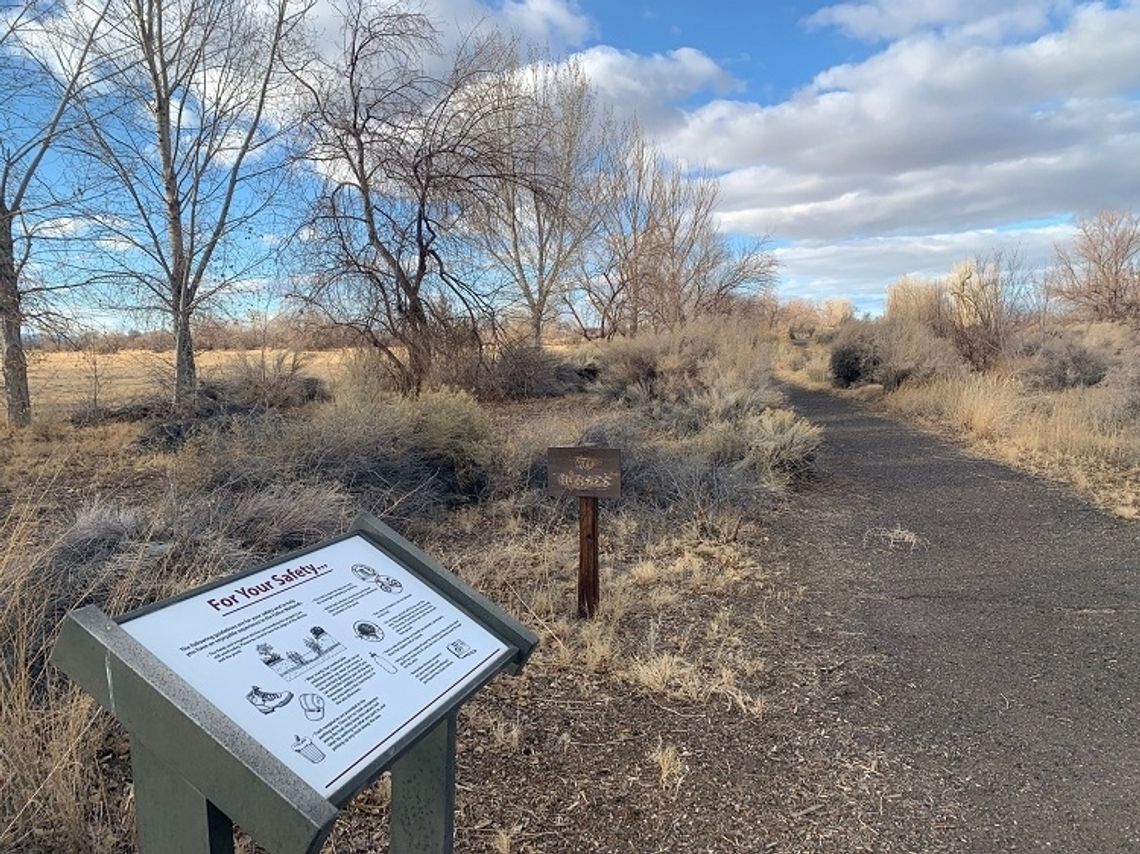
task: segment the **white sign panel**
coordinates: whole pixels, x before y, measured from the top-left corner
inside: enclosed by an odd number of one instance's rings
[[[509,654],[508,647],[465,613],[360,535],[314,550],[295,563],[281,563],[124,622],[121,627],[325,797],[332,794],[419,723],[494,670]]]

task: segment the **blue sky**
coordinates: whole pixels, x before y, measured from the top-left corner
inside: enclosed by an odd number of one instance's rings
[[[718,213],[723,228],[742,239],[768,237],[781,263],[781,296],[817,298],[848,297],[862,310],[879,310],[887,284],[905,275],[939,276],[970,255],[1017,251],[1030,269],[1048,265],[1055,244],[1071,239],[1074,219],[1107,208],[1137,210],[1140,198],[1140,0],[853,0],[849,2],[615,2],[611,0],[406,0],[424,8],[447,39],[458,39],[481,27],[515,31],[523,42],[578,62],[618,118],[637,118],[661,152],[712,171],[721,179]],[[316,16],[330,15],[330,0],[317,0]]]
[[[778,103],[809,82],[818,70],[842,62],[860,61],[870,54],[872,47],[827,29],[809,26],[804,22],[821,4],[782,2],[737,3],[730,8],[713,2],[606,3],[582,2],[579,7],[596,23],[596,43],[609,44],[647,55],[687,47],[699,49],[741,82],[737,95],[765,104]]]
[[[710,167],[721,176],[720,214],[724,227],[741,235],[770,235],[782,262],[782,295],[822,299],[846,295],[863,309],[879,309],[886,285],[904,275],[942,275],[963,258],[996,250],[1018,251],[1031,269],[1048,264],[1054,244],[1070,239],[1073,219],[1106,208],[1137,209],[1140,197],[1140,0],[1098,3],[1055,0],[873,0],[842,3],[616,3],[599,0],[430,0],[444,19],[483,14],[489,25],[514,27],[523,37],[577,57],[618,115],[637,116],[663,152]]]

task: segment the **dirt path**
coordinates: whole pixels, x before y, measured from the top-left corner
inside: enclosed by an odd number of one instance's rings
[[[826,429],[821,478],[794,500],[781,525],[792,542],[788,555],[803,554],[805,579],[847,627],[842,660],[882,666],[837,668],[835,693],[849,700],[844,712],[868,750],[881,749],[912,776],[930,804],[916,815],[913,804],[883,805],[872,832],[885,850],[976,851],[1140,852],[1140,525],[1108,517],[1062,489],[994,463],[970,457],[944,442],[823,393],[787,389],[795,409]]]

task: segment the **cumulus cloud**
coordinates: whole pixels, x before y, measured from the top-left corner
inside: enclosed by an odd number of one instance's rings
[[[577,53],[574,58],[605,100],[621,118],[636,118],[649,132],[660,132],[676,126],[684,120],[684,114],[678,105],[700,92],[722,95],[739,89],[741,84],[707,55],[691,47],[683,47],[664,53],[645,55],[601,45]]]
[[[1134,48],[1140,41],[1140,4],[1130,3],[1114,9],[1096,3],[1074,9],[1056,31],[1002,44],[981,43],[960,33],[925,32],[894,42],[864,62],[828,68],[786,102],[768,106],[741,100],[719,99],[687,112],[682,123],[659,140],[666,150],[686,160],[703,158],[723,174],[723,209],[726,223],[745,232],[772,232],[790,239],[841,239],[876,234],[898,234],[1007,223],[1111,206],[1132,207],[1140,196],[1140,165],[1130,153],[1140,144],[1140,67]]]
[[[509,0],[496,4],[479,0],[424,0],[419,7],[435,23],[448,43],[455,43],[475,32],[501,31],[514,34],[526,45],[557,52],[581,45],[593,32],[593,24],[590,18],[581,11],[574,0]]]
[[[580,45],[593,30],[590,20],[573,5],[557,0],[512,0],[503,6],[499,13],[512,29],[537,44],[557,42],[561,44]]]
[[[807,18],[805,22],[809,27],[834,27],[854,38],[876,41],[904,37],[918,31],[933,28],[960,28],[974,35],[984,35],[992,37],[1038,31],[1048,24],[1050,15],[1068,8],[1071,3],[1060,0],[1007,0],[997,5],[990,0],[928,0],[920,3],[913,0],[875,0],[875,2],[842,3],[824,7]]]
[[[747,99],[740,83],[723,67],[695,47],[647,56],[600,45],[578,53],[579,61],[620,115],[637,114],[663,151],[688,163],[705,163],[721,175],[720,218],[726,228],[740,234],[770,234],[780,241],[785,280],[793,292],[869,297],[903,274],[940,275],[963,256],[1018,245],[1032,265],[1044,264],[1070,227],[1023,228],[1024,222],[1063,222],[1107,207],[1134,208],[1140,196],[1140,60],[1140,0],[1112,4],[1063,0],[928,0],[869,0],[827,5],[804,22],[809,29],[829,28],[882,45],[866,60],[825,68],[783,103],[763,104]]]

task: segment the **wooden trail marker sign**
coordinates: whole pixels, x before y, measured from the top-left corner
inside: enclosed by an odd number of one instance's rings
[[[584,447],[553,447],[548,449],[548,491],[552,496],[573,495],[579,497],[579,547],[578,616],[584,618],[591,618],[598,609],[600,597],[598,565],[598,498],[619,498],[621,493],[620,450],[612,448]]]
[[[449,854],[453,849],[455,738],[458,707],[501,671],[518,672],[538,641],[531,632],[379,521],[363,513],[347,534],[113,620],[93,605],[72,612],[65,621],[52,660],[121,722],[130,734],[139,848],[141,854],[232,854],[235,821],[272,854],[316,854],[344,805],[387,770],[392,772],[391,854]]]

